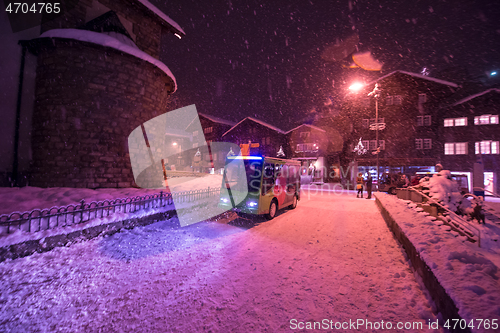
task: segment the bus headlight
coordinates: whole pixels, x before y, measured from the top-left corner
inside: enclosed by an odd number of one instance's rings
[[[254,201],[249,201],[251,202],[247,202],[247,206],[250,207],[255,207],[259,204],[258,203]]]
[[[225,198],[220,198],[220,201],[224,203],[228,203],[229,201],[229,199]]]

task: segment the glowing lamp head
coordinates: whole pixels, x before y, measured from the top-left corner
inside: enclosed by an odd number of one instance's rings
[[[364,86],[363,84],[359,82],[356,82],[352,84],[349,88],[350,91],[353,92],[357,92],[363,88]]]
[[[173,142],[172,144],[173,146],[177,146],[177,142]]]

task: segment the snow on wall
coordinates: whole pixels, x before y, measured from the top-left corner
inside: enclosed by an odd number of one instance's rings
[[[177,89],[177,85],[175,77],[170,70],[164,63],[142,51],[138,49],[121,42],[117,39],[108,35],[100,33],[85,30],[73,29],[53,29],[43,33],[39,38],[56,38],[71,39],[100,45],[118,50],[150,63],[160,69],[172,79],[174,83],[174,93]]]
[[[145,6],[150,10],[152,11],[162,19],[165,21],[180,32],[185,35],[185,33],[181,27],[174,21],[155,6],[148,1],[146,0],[137,0]]]
[[[441,221],[431,217],[426,213],[417,211],[414,204],[400,200],[393,196],[381,193],[374,194],[396,222],[402,231],[415,247],[421,258],[431,270],[458,308],[460,316],[468,322],[472,319],[494,319],[500,317],[500,287],[498,266],[500,261],[500,253],[492,249],[479,248],[477,244],[468,242],[448,231]],[[480,329],[472,331],[484,332],[489,330]]]

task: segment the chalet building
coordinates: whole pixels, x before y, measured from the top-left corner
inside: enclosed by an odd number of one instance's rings
[[[301,175],[303,176],[307,175],[311,177],[313,181],[324,181],[328,174],[327,169],[326,158],[329,139],[326,131],[313,125],[303,124],[286,132],[290,154],[289,158],[295,159],[301,161],[302,168]]]
[[[285,155],[280,157],[286,158],[290,158],[290,153],[287,148],[286,133],[280,129],[260,120],[250,117],[246,117],[224,133],[223,133],[221,141],[234,143],[242,147],[252,142],[253,146],[250,150],[250,154],[259,154],[267,156],[277,157],[281,146]]]
[[[500,125],[499,121],[500,111],[500,89],[493,88],[466,97],[441,110],[439,116],[440,154],[440,158],[444,167],[452,171],[467,174],[471,180],[474,176],[474,164],[478,162],[482,163],[485,190],[500,193],[498,178],[500,170]]]
[[[349,100],[344,106],[343,112],[352,122],[353,126],[350,138],[351,142],[342,164],[353,166],[353,175],[357,172],[356,168],[363,173],[371,172],[372,176],[376,176],[376,160],[378,151],[380,174],[384,172],[401,172],[410,174],[423,170],[433,170],[436,163],[440,162],[441,154],[443,147],[439,139],[439,130],[441,126],[438,112],[441,101],[450,96],[458,90],[458,85],[454,83],[419,74],[399,70],[388,74],[364,86],[362,90],[355,94],[351,94]],[[376,83],[380,89],[379,99],[367,96],[375,87]],[[378,148],[376,144],[377,125],[379,137]],[[375,119],[376,105],[378,109],[378,120]]]
[[[196,127],[194,121],[188,125],[185,131],[191,134],[194,140],[204,135],[205,142],[210,146],[211,150],[209,152],[208,147],[196,148],[189,150],[184,153],[186,163],[195,171],[211,171],[210,169],[217,171],[224,167],[225,159],[228,152],[226,149],[227,145],[221,144],[223,134],[237,123],[202,113],[198,113],[199,121],[202,127],[203,133]],[[196,147],[195,143],[192,147]]]
[[[32,126],[24,130],[30,133],[32,157],[27,170],[20,170],[23,165],[17,163],[19,142],[14,142],[13,174],[27,172],[29,185],[44,187],[131,187],[136,186],[131,167],[128,136],[137,127],[171,108],[171,95],[177,88],[175,78],[166,65],[159,60],[161,39],[164,34],[173,34],[180,38],[185,35],[179,25],[146,0],[88,0],[77,2],[73,8],[61,8],[62,15],[50,20],[43,20],[38,29],[38,35],[29,40],[21,40],[22,56],[26,53],[36,56],[36,66],[20,70],[31,71],[37,75],[25,75],[33,80],[33,90],[24,91],[21,87],[22,105],[16,108],[26,113],[20,117],[32,120]],[[26,105],[32,105],[32,110],[25,111]],[[31,82],[24,82],[26,87],[30,88]],[[9,114],[17,111],[8,109]]]

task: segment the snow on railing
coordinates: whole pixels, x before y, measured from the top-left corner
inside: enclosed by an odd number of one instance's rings
[[[428,203],[434,204],[438,206],[447,212],[454,217],[453,222],[455,222],[468,232],[468,233],[477,237],[478,242],[478,246],[481,247],[481,234],[479,229],[471,225],[464,219],[457,214],[441,204],[435,199],[412,187],[407,188],[417,193],[428,199]],[[467,238],[472,239],[473,238],[466,235]],[[472,230],[471,229],[475,229],[475,232]]]
[[[54,207],[43,209],[34,209],[30,211],[22,212],[15,212],[8,214],[0,215],[0,235],[5,234],[9,234],[15,229],[28,232],[35,232],[74,225],[86,222],[95,219],[108,217],[117,213],[132,213],[146,209],[166,207],[175,203],[190,202],[215,195],[220,193],[220,188],[207,188],[209,189],[167,193],[161,191],[157,194],[117,199],[86,203],[85,200],[81,200],[79,204],[72,204],[60,207]]]
[[[480,187],[473,187],[473,191],[483,191],[488,193],[495,197],[499,197],[500,199],[500,195],[492,191],[490,191]]]

